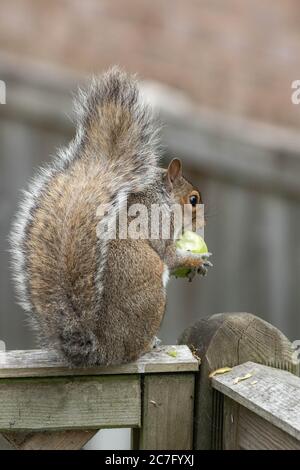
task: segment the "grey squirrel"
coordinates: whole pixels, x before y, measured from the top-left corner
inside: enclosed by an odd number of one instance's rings
[[[200,192],[183,177],[180,160],[173,159],[166,170],[159,168],[159,151],[156,124],[150,107],[142,102],[136,79],[114,67],[99,78],[93,80],[86,91],[80,91],[76,103],[77,126],[76,135],[67,148],[60,151],[52,163],[41,169],[26,192],[12,230],[11,241],[14,275],[20,303],[27,312],[33,326],[38,332],[39,345],[57,349],[70,365],[83,366],[118,364],[134,360],[150,349],[165,312],[167,280],[170,272],[179,267],[194,268],[205,274],[210,264],[205,256],[177,251],[174,238],[153,240],[131,239],[104,240],[97,237],[97,207],[105,203],[116,210],[118,203],[125,200],[143,203],[148,207],[152,204],[190,204],[192,212],[201,200]]]

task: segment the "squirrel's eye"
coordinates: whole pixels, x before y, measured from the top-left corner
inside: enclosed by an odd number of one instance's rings
[[[191,195],[189,199],[191,205],[194,207],[198,204],[198,199],[199,199],[197,195]]]

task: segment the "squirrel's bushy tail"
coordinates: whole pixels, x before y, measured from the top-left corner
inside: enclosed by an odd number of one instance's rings
[[[97,159],[105,171],[111,173],[114,178],[114,185],[120,190],[127,189],[131,191],[141,190],[152,181],[158,161],[158,128],[154,121],[152,109],[142,99],[135,77],[122,72],[119,68],[114,67],[99,78],[93,78],[89,87],[85,90],[80,89],[75,104],[77,120],[77,137],[81,144],[83,152],[90,158]]]

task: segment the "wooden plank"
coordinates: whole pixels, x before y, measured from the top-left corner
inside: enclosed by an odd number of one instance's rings
[[[139,434],[139,443],[136,442],[137,436],[136,434],[133,440],[134,446],[143,449],[171,450],[182,449],[188,450],[192,449],[193,441],[193,418],[194,396],[194,374],[169,374],[165,375],[148,375],[144,377],[143,415],[142,420],[143,425]]]
[[[300,367],[292,361],[293,350],[289,341],[278,329],[254,315],[247,313],[230,313],[226,314],[216,314],[208,318],[199,320],[196,324],[186,329],[179,339],[179,343],[186,344],[201,358],[201,365],[199,373],[199,378],[196,382],[196,401],[195,436],[194,443],[196,449],[214,449],[223,441],[221,421],[223,416],[222,402],[217,395],[214,400],[209,374],[216,369],[227,366],[231,367],[246,361],[253,361],[288,370],[297,373]]]
[[[124,376],[84,377],[38,379],[0,379],[0,431],[7,431],[15,430],[22,431],[66,430],[83,429],[98,429],[102,427],[131,427],[140,426],[141,407],[140,386],[140,380],[137,375]]]
[[[249,410],[242,406],[239,406],[240,410],[239,413],[238,436],[238,448],[242,450],[300,450],[300,443],[298,440]]]
[[[140,446],[140,439],[141,437],[140,428],[132,428],[131,431],[131,437],[130,435],[131,441],[131,449],[134,450],[139,450]]]
[[[215,450],[222,450],[223,442],[223,407],[224,395],[213,389],[212,398],[212,415],[213,419],[211,433],[211,448]],[[197,424],[201,426],[201,423]]]
[[[234,450],[239,449],[238,436],[239,419],[239,415],[240,405],[236,402],[223,395],[224,399],[223,408],[223,431],[222,435],[223,441],[222,446],[223,450]]]
[[[73,431],[44,432],[25,433],[19,432],[8,432],[3,434],[2,438],[6,440],[7,444],[12,448],[19,450],[80,450],[99,430],[79,430]],[[1,447],[1,440],[0,442],[0,449]]]
[[[250,362],[235,367],[229,372],[222,375],[217,375],[212,378],[212,386],[217,390],[284,431],[295,438],[300,442],[300,378],[288,372],[257,364]],[[233,382],[239,377],[245,377],[247,373],[252,374],[250,378],[237,383]]]
[[[15,448],[1,433],[0,435],[0,451],[3,450],[13,450]]]
[[[300,450],[300,442],[296,439],[256,414],[227,397],[224,397],[224,433],[223,431],[224,441],[223,446],[224,450]]]
[[[154,350],[144,355],[135,362],[115,366],[72,369],[61,359],[55,351],[45,350],[32,350],[18,351],[0,352],[0,378],[27,377],[40,377],[80,375],[133,374],[137,374],[169,372],[180,372],[197,371],[199,367],[198,361],[192,354],[188,347],[184,345],[178,346],[165,346]]]
[[[298,440],[249,410],[242,406],[240,406],[239,418],[238,445],[241,450],[300,450],[300,443]]]

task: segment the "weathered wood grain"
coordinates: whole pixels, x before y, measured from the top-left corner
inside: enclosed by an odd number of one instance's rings
[[[223,396],[223,422],[222,445],[222,450],[236,450],[240,448],[238,430],[239,432],[239,417],[240,405],[236,402],[221,394],[219,394]]]
[[[0,378],[27,377],[40,377],[80,375],[132,374],[156,373],[169,372],[178,372],[197,371],[199,367],[199,363],[192,354],[188,347],[184,345],[178,346],[165,346],[154,350],[144,355],[135,362],[116,366],[85,368],[78,368],[74,369],[67,366],[54,350],[34,350],[16,351],[0,352]]]
[[[28,379],[0,379],[0,431],[29,431],[90,429],[98,429],[102,427],[120,427],[124,426],[131,427],[140,426],[141,414],[140,379],[136,375],[123,376],[87,377]]]
[[[0,435],[0,451],[5,450],[13,450],[15,448],[1,433]]]
[[[139,431],[139,436],[135,435],[133,444],[135,448],[146,449],[168,450],[173,449],[183,449],[187,450],[192,449],[193,441],[193,420],[194,398],[194,374],[188,374],[148,375],[144,377],[144,383],[142,427]]]
[[[288,434],[244,407],[240,406],[239,420],[238,444],[240,449],[245,450],[300,450],[300,442]]]
[[[224,444],[223,446],[224,450],[300,450],[300,442],[296,439],[256,414],[235,402],[227,397],[224,397]]]
[[[2,448],[3,442],[5,440],[8,447],[19,450],[80,450],[99,430],[77,430],[75,431],[42,432],[27,433],[15,432],[9,432],[2,434],[3,441],[0,441],[0,448]]]
[[[246,313],[218,314],[199,321],[194,325],[186,329],[180,338],[179,343],[188,345],[201,359],[201,365],[198,379],[196,381],[196,394],[195,431],[194,445],[196,449],[207,449],[218,448],[222,440],[222,425],[221,421],[223,416],[222,398],[216,391],[213,395],[209,374],[216,369],[227,366],[231,367],[247,361],[257,362],[288,370],[294,373],[299,373],[299,365],[295,365],[292,360],[293,350],[289,341],[278,329],[254,315]]]
[[[212,386],[217,390],[291,436],[300,441],[300,378],[288,372],[257,364],[250,362],[235,367],[229,372],[222,375],[217,375],[212,378]],[[235,379],[239,377],[245,377],[247,373],[251,374],[251,378],[235,383]]]

